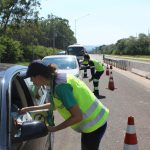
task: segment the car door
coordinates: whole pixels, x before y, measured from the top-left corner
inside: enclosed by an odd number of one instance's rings
[[[35,96],[35,92],[33,89],[34,85],[33,84],[29,78],[24,78],[22,75],[21,77],[18,73],[13,79],[11,83],[12,83],[11,94],[11,115],[13,116],[12,119],[11,126],[12,132],[11,136],[12,140],[15,136],[19,136],[18,133],[19,135],[17,128],[18,124],[16,122],[16,115],[17,117],[19,116],[20,121],[24,122],[25,121],[29,121],[35,119],[30,112],[23,115],[18,115],[17,112],[18,107],[19,109],[25,107],[33,105],[38,105],[43,103],[46,102],[47,91],[43,89],[42,93],[40,93],[38,99]],[[11,145],[11,149],[14,150],[51,150],[49,136],[50,135],[35,139],[22,142],[18,143],[12,141]],[[39,118],[37,119],[42,121],[42,118]]]

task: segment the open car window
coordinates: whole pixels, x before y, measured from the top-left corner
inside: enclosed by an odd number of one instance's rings
[[[11,136],[12,140],[20,136],[20,130],[18,130],[18,123],[21,124],[24,122],[28,121],[35,120],[35,117],[29,112],[28,112],[24,114],[20,114],[18,111],[18,109],[32,105],[40,105],[46,103],[47,96],[48,90],[47,88],[42,86],[40,87],[36,87],[30,79],[31,78],[23,78],[19,76],[17,76],[13,78],[11,85],[11,121],[12,119],[11,126]],[[14,146],[14,144],[12,141],[12,145]]]
[[[45,103],[49,101],[47,101],[48,97],[48,89],[44,86],[42,86],[38,87],[34,85],[30,78],[28,78],[24,79],[24,80],[27,86],[32,98],[34,102],[34,105],[40,105]]]

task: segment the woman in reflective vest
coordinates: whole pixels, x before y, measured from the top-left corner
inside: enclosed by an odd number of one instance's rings
[[[71,127],[76,131],[81,133],[81,149],[84,150],[98,150],[101,139],[103,136],[105,132],[107,125],[107,120],[109,115],[109,111],[95,96],[86,85],[84,82],[74,76],[63,73],[57,73],[55,72],[56,68],[50,64],[50,65],[47,66],[40,61],[34,61],[28,66],[27,75],[29,77],[31,77],[31,79],[35,85],[40,86],[49,86],[52,91],[51,90],[53,97],[53,102],[39,106],[36,106],[26,107],[21,110],[21,112],[25,112],[39,109],[48,108],[52,108],[54,102],[55,107],[61,115],[65,120],[65,121],[55,126],[48,126],[49,133],[50,132],[55,132],[59,130],[61,130],[68,127]]]

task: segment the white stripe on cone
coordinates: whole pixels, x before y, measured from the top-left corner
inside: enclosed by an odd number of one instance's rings
[[[138,144],[132,145],[124,144],[124,149],[122,150],[138,150]]]
[[[127,132],[126,130],[127,133],[132,134],[136,133],[135,126],[133,125],[128,125],[127,128]]]

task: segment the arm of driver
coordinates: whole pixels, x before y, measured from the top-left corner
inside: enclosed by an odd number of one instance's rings
[[[19,110],[20,113],[25,113],[31,111],[45,109],[49,109],[50,105],[50,103],[47,103],[42,105],[36,106],[25,107]]]

